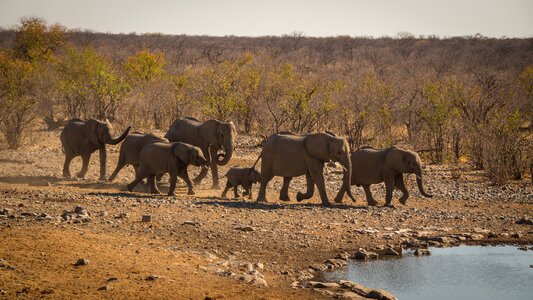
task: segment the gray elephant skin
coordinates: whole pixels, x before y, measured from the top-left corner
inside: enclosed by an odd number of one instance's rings
[[[170,173],[170,186],[168,195],[173,196],[176,188],[177,176],[181,177],[185,181],[188,186],[188,195],[194,195],[194,187],[188,176],[187,167],[190,165],[202,166],[207,165],[207,161],[199,148],[188,144],[179,142],[171,143],[166,143],[156,142],[151,144],[146,145],[142,150],[139,157],[139,165],[136,179],[127,186],[128,190],[132,191],[138,183],[147,177],[151,188],[151,193],[160,194],[155,181],[155,177],[161,174]]]
[[[225,176],[227,180],[226,186],[221,196],[222,198],[226,198],[226,194],[233,186],[235,199],[239,197],[238,190],[238,186],[242,186],[245,191],[243,195],[247,195],[250,200],[252,197],[252,184],[261,182],[261,173],[254,168],[240,167],[236,166],[232,166],[228,171]]]
[[[271,135],[265,142],[260,156],[261,160],[261,172],[262,178],[257,201],[260,202],[266,202],[266,190],[268,182],[275,176],[279,176],[283,177],[283,184],[280,194],[280,200],[286,201],[290,201],[288,194],[289,184],[293,177],[306,175],[307,186],[307,190],[305,194],[297,192],[297,201],[301,201],[312,197],[314,193],[314,184],[318,189],[322,203],[325,207],[330,205],[326,192],[323,172],[324,164],[331,160],[339,162],[344,167],[343,178],[343,185],[351,199],[355,201],[350,190],[350,185],[352,168],[350,158],[350,151],[346,139],[326,133],[318,133],[302,135],[298,135],[287,132]]]
[[[112,139],[112,125],[107,121],[103,121],[92,119],[85,121],[78,119],[71,119],[65,126],[60,134],[60,138],[65,155],[65,160],[63,168],[63,177],[71,177],[70,170],[70,163],[74,157],[81,156],[83,161],[82,169],[76,176],[82,179],[87,174],[91,154],[99,149],[100,163],[100,180],[105,180],[106,168],[106,144],[116,145],[121,142],[128,134],[131,127],[129,127],[116,139]]]
[[[402,191],[402,195],[398,202],[405,204],[410,194],[404,184],[403,174],[415,174],[417,178],[417,183],[420,193],[426,197],[431,198],[433,195],[426,193],[423,186],[421,161],[419,155],[415,152],[394,147],[385,149],[375,149],[371,147],[364,147],[351,154],[352,171],[351,184],[354,185],[363,186],[368,204],[372,206],[379,204],[373,197],[370,190],[370,185],[385,182],[386,191],[385,206],[391,206],[393,191],[395,187]],[[342,202],[342,198],[345,191],[343,186],[334,200],[337,202]]]
[[[219,183],[218,166],[224,166],[229,162],[232,156],[235,144],[236,132],[235,125],[231,122],[227,123],[216,120],[210,120],[205,122],[189,117],[176,120],[170,127],[165,136],[170,142],[184,142],[199,147],[207,160],[211,168],[213,181],[213,188],[219,188]],[[195,184],[199,184],[203,178],[207,175],[207,168],[202,168],[201,172],[194,180]],[[219,154],[220,150],[224,153]]]
[[[111,183],[114,180],[122,168],[127,165],[132,165],[134,169],[136,174],[138,173],[139,157],[142,150],[146,145],[151,144],[157,142],[168,142],[168,140],[157,136],[152,134],[143,134],[135,132],[127,136],[122,143],[120,148],[118,161],[117,166],[112,174],[108,179]]]

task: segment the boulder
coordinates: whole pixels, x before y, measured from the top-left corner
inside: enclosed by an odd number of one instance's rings
[[[427,256],[431,255],[431,251],[428,249],[424,249],[420,248],[415,250],[414,255],[419,256]]]

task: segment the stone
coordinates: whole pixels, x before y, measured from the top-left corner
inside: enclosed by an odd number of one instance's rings
[[[264,264],[260,262],[255,262],[257,263],[254,263],[255,268],[261,270],[265,269],[264,268]]]
[[[105,285],[100,287],[99,286],[98,291],[104,291],[111,290],[111,286]]]
[[[151,222],[152,220],[152,216],[150,215],[142,215],[142,220],[140,221],[145,222]]]
[[[367,296],[368,298],[384,300],[397,300],[397,298],[395,296],[388,292],[384,290],[374,289],[376,290],[372,290]]]
[[[523,225],[533,225],[533,219],[528,218],[530,217],[525,216],[521,218],[515,222],[516,224]]]
[[[116,277],[109,277],[111,278],[107,279],[107,283],[108,282],[118,281],[118,278]]]
[[[80,257],[74,265],[75,266],[84,266],[89,264],[89,260],[87,259],[81,258]]]
[[[513,233],[509,235],[511,236],[509,237],[516,238],[520,238],[523,236],[519,233]]]
[[[74,213],[80,215],[88,215],[88,214],[87,210],[80,206],[76,206],[74,210]]]
[[[309,285],[314,288],[321,288],[336,289],[340,287],[340,284],[332,282],[323,282],[309,281]]]
[[[268,287],[268,285],[265,279],[263,278],[255,278],[253,282],[253,285],[258,286],[264,287]]]
[[[385,250],[385,255],[394,256],[400,256],[401,254],[397,251],[390,247]]]
[[[199,226],[199,224],[197,222],[193,221],[185,221],[180,225],[188,225],[195,226]]]
[[[157,275],[150,275],[146,277],[145,280],[149,281],[153,281],[159,278],[161,278]]]
[[[250,232],[255,231],[255,228],[251,226],[238,226],[233,229],[238,230],[246,232]]]
[[[422,249],[420,248],[415,250],[414,255],[419,256],[427,256],[431,255],[431,251],[428,249]]]

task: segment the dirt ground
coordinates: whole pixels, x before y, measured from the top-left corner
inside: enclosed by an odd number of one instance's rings
[[[456,177],[457,166],[425,166],[426,189],[435,195],[433,199],[421,198],[412,176],[407,179],[411,197],[405,207],[399,204],[395,193],[395,208],[367,207],[362,188],[351,187],[358,201],[354,203],[346,197],[344,203],[322,209],[318,195],[303,203],[277,201],[281,181],[279,177],[268,186],[268,204],[259,204],[247,199],[220,199],[222,189],[212,190],[209,178],[196,188],[197,194],[189,197],[182,181],[175,197],[147,194],[144,186],[132,193],[125,191],[125,185],[134,178],[131,166],[122,170],[114,183],[98,182],[98,153],[93,154],[88,175],[83,179],[61,179],[63,158],[58,132],[35,131],[28,146],[15,151],[0,150],[0,298],[131,298],[156,299],[319,299],[332,297],[303,287],[325,261],[343,252],[354,253],[360,248],[378,249],[416,243],[431,235],[467,236],[464,242],[481,244],[490,243],[533,244],[533,225],[516,223],[521,218],[533,218],[533,190],[529,177],[502,187],[491,186],[479,173],[462,166],[462,176]],[[230,165],[252,165],[260,150],[255,139],[240,137],[235,155],[229,165],[219,168],[223,175]],[[333,198],[340,183],[340,175],[333,167],[326,170],[329,197]],[[116,164],[119,146],[108,146],[107,175],[111,174]],[[297,178],[291,185],[291,197],[295,198],[296,191],[304,189],[304,178]],[[374,186],[375,198],[384,203],[383,186]],[[82,165],[78,157],[71,166],[71,173],[75,175]],[[86,265],[74,266],[80,257],[89,261]],[[446,246],[446,241],[435,239],[431,245]],[[168,177],[161,183],[162,191],[168,190]],[[151,215],[151,222],[142,222],[142,215]],[[257,195],[257,185],[252,192]]]

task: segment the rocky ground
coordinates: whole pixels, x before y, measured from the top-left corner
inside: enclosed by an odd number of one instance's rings
[[[405,207],[394,200],[395,208],[367,207],[362,188],[352,187],[357,203],[345,198],[344,204],[322,209],[318,195],[303,203],[277,201],[281,180],[276,178],[268,187],[269,204],[259,204],[247,199],[220,199],[221,190],[213,190],[209,179],[196,188],[197,194],[189,197],[182,182],[175,197],[149,195],[142,186],[134,193],[125,192],[125,185],[134,178],[131,166],[123,169],[114,183],[98,182],[98,154],[93,155],[87,179],[77,180],[60,178],[63,159],[57,132],[35,131],[27,147],[16,151],[0,150],[0,298],[132,298],[228,299],[241,298],[266,299],[329,298],[341,295],[346,298],[376,297],[376,291],[346,281],[330,286],[316,281],[321,271],[344,266],[349,258],[373,251],[380,256],[401,252],[400,247],[450,246],[459,243],[490,243],[533,244],[533,189],[529,178],[500,187],[491,186],[481,174],[463,166],[429,166],[425,168],[427,190],[435,195],[433,199],[421,198],[412,175],[406,178],[412,195]],[[240,136],[236,154],[229,165],[252,165],[259,153],[258,140]],[[340,183],[339,169],[330,166],[326,171],[329,195],[332,199]],[[108,175],[115,167],[119,146],[108,146]],[[291,197],[304,188],[304,178],[297,178],[291,183]],[[383,204],[384,190],[383,186],[373,186],[375,198]],[[71,167],[73,175],[80,169],[80,160],[76,159]],[[162,182],[163,192],[169,187],[166,177]],[[227,166],[220,169],[222,175],[227,170]]]

